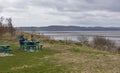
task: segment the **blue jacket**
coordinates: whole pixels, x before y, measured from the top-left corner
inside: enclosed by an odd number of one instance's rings
[[[20,36],[19,40],[20,44],[24,44],[23,43],[25,40],[23,36]]]

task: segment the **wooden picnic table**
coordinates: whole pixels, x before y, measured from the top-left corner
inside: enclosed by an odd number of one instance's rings
[[[29,52],[31,48],[35,51],[38,51],[36,50],[41,51],[42,51],[42,44],[39,43],[41,42],[35,41],[24,41],[24,46],[23,44],[24,47],[23,48],[27,51]]]
[[[10,48],[10,45],[8,44],[3,44],[5,45],[0,45],[0,52],[5,52],[6,53],[12,51]]]

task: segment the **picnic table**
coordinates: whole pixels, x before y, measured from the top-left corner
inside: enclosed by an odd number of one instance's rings
[[[0,45],[0,52],[3,52],[8,53],[9,52],[13,50],[11,48],[10,50],[10,45],[8,44],[3,44],[5,45]]]
[[[41,51],[42,51],[42,44],[39,43],[41,42],[35,41],[24,41],[23,47],[23,51],[24,49],[29,52],[30,52],[30,49],[33,49],[34,51],[38,51],[36,50]]]

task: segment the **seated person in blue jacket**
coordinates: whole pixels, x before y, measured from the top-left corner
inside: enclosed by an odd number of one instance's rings
[[[22,35],[19,37],[20,49],[21,51],[23,48],[24,42],[25,40],[24,35]]]

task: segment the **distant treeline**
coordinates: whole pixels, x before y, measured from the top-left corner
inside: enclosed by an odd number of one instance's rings
[[[120,27],[86,27],[72,26],[50,26],[46,27],[16,27],[16,30],[21,31],[120,31]]]

